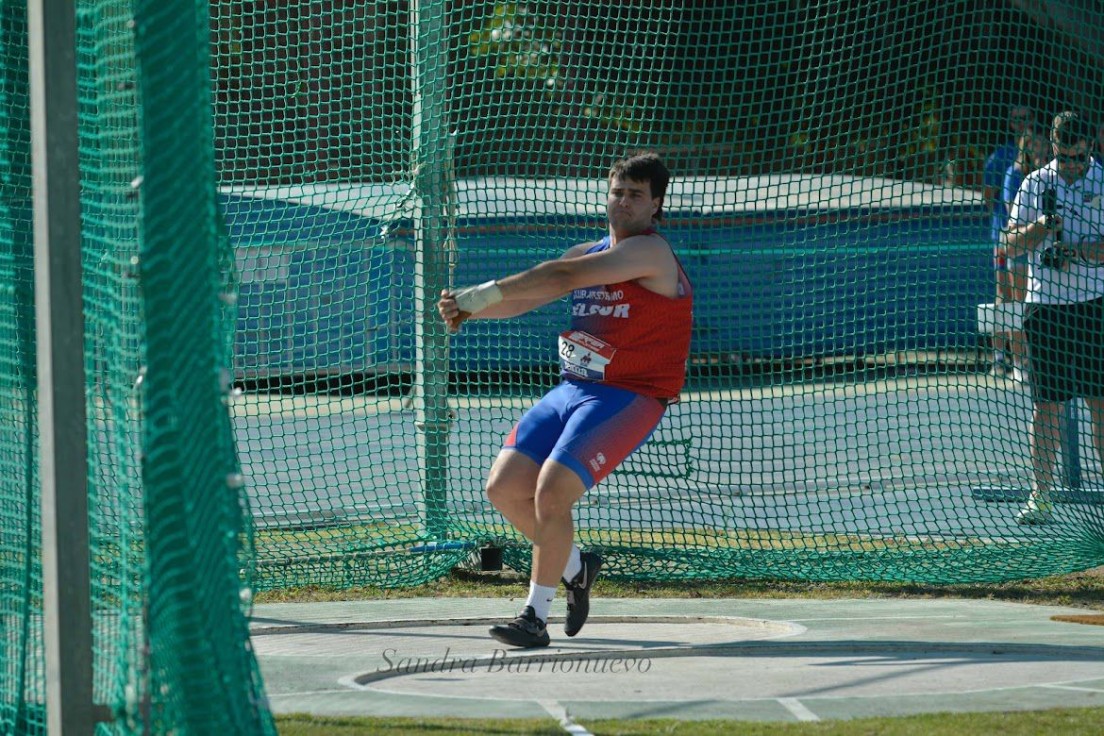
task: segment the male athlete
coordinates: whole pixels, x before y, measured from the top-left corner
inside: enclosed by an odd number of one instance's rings
[[[684,382],[691,334],[692,288],[669,243],[656,231],[670,174],[657,154],[644,152],[616,162],[609,172],[607,201],[608,237],[574,246],[558,259],[543,262],[525,271],[454,292],[443,290],[437,309],[451,331],[470,318],[502,319],[517,316],[571,294],[572,326],[560,335],[558,351],[563,381],[530,409],[514,427],[490,471],[486,488],[489,500],[533,545],[530,593],[520,616],[489,631],[496,640],[519,648],[549,645],[546,621],[561,578],[567,589],[566,635],[574,636],[582,629],[589,612],[589,592],[603,560],[593,552],[582,553],[573,540],[572,505],[650,437],[668,405],[676,400]]]

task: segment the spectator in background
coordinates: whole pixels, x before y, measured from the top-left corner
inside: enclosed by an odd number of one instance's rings
[[[1031,131],[1021,135],[1017,143],[1018,153],[1014,162],[1008,168],[1004,175],[1000,207],[1002,211],[1009,212],[1023,181],[1028,174],[1046,165],[1051,157],[1051,147],[1047,136]],[[1008,259],[1003,242],[998,242],[995,259],[997,278],[996,303],[1023,302],[1026,292],[1027,268],[1026,256],[1022,254],[1015,259]],[[998,350],[1007,349],[1006,360],[993,366],[994,375],[1002,376],[1011,372],[1013,379],[1022,381],[1027,359],[1022,332],[1017,331],[1009,334],[999,345]],[[995,336],[994,340],[1002,340],[1002,336]]]
[[[1096,149],[1094,155],[1098,161],[1104,163],[1104,122],[1097,126]]]
[[[1008,210],[1001,194],[1006,172],[1014,163],[1019,153],[1018,143],[1023,135],[1034,130],[1034,114],[1030,107],[1014,104],[1009,110],[1007,121],[1012,138],[992,152],[986,160],[983,172],[983,196],[991,217],[991,239],[994,245],[994,263],[999,291],[1003,271],[1006,265],[1003,261],[1003,252],[1000,242],[1008,217]],[[1014,365],[1007,353],[1011,351],[1007,338],[999,334],[994,336],[994,349],[993,372],[997,375],[1005,375],[1014,371]]]
[[[1084,398],[1091,416],[1093,445],[1104,463],[1104,232],[1101,227],[1104,216],[1104,168],[1092,157],[1095,129],[1074,112],[1066,111],[1056,115],[1050,132],[1054,160],[1026,176],[1012,205],[1005,236],[1009,257],[1028,254],[1029,266],[1023,329],[1031,361],[1029,378],[1033,406],[1031,452],[1034,480],[1031,496],[1015,518],[1019,524],[1040,524],[1050,521],[1060,438],[1061,405],[1074,398]]]

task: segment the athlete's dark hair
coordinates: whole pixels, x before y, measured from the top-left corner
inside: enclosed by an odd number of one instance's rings
[[[671,175],[658,154],[650,151],[631,152],[627,157],[614,163],[609,172],[609,179],[616,177],[640,182],[645,181],[649,182],[651,196],[660,200],[659,206],[655,214],[656,221],[663,221],[663,201]]]
[[[1065,147],[1073,146],[1083,141],[1087,142],[1091,145],[1095,137],[1095,132],[1091,124],[1076,112],[1067,110],[1059,113],[1054,117],[1051,129],[1051,140],[1054,144]]]

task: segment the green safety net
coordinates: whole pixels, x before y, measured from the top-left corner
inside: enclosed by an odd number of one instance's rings
[[[985,158],[1010,139],[1009,108],[1029,106],[1040,126],[1066,106],[1103,121],[1102,20],[1082,3],[836,2],[380,2],[81,0],[77,5],[95,697],[114,717],[101,731],[272,732],[246,626],[250,589],[411,585],[436,579],[496,548],[511,568],[528,570],[529,546],[486,501],[486,473],[515,421],[558,379],[554,344],[570,318],[565,300],[511,320],[475,320],[450,337],[434,313],[438,291],[514,273],[604,234],[605,175],[615,159],[636,148],[660,152],[673,172],[662,229],[695,285],[695,322],[686,389],[648,442],[575,508],[578,541],[604,555],[608,575],[641,581],[740,577],[818,580],[998,581],[1079,570],[1104,563],[1104,479],[1084,404],[1068,406],[1053,523],[1036,527],[1014,523],[1031,483],[1029,384],[992,369],[997,346],[978,322],[978,305],[993,302],[995,277]],[[44,710],[26,4],[2,2],[0,144],[0,568],[0,731],[44,732]]]
[[[4,174],[0,179],[0,388],[0,522],[4,531],[0,539],[0,617],[5,631],[0,644],[2,695],[0,702],[0,728],[5,732],[45,732],[45,711],[33,702],[42,700],[45,662],[40,655],[42,629],[36,599],[41,597],[40,524],[38,501],[36,368],[33,250],[31,215],[31,173],[29,119],[28,54],[26,43],[27,22],[25,4],[5,3],[0,7],[0,105],[0,165]],[[22,698],[24,692],[36,693],[38,698]]]
[[[193,0],[87,0],[75,7],[83,282],[92,622],[93,699],[101,733],[275,733],[247,632],[251,527],[227,407],[232,371],[232,255],[218,207],[214,157],[207,5]],[[0,2],[0,95],[4,114],[0,129],[0,464],[0,622],[0,732],[46,733],[38,431],[27,2]]]
[[[236,3],[213,3],[217,171],[239,277],[233,419],[255,524],[257,586],[403,586],[431,580],[497,546],[510,567],[527,570],[529,546],[488,503],[482,490],[488,468],[520,414],[558,380],[554,343],[570,318],[566,299],[515,319],[474,321],[450,338],[434,316],[438,290],[508,275],[603,235],[605,176],[613,160],[633,149],[657,150],[673,172],[663,229],[697,288],[687,388],[648,443],[579,503],[574,516],[579,541],[605,555],[608,574],[627,579],[707,579],[734,576],[824,580],[997,581],[1087,568],[1104,562],[1099,468],[1083,406],[1070,410],[1071,441],[1054,525],[1025,528],[1013,520],[1030,487],[1030,396],[1025,383],[989,374],[995,349],[979,327],[977,305],[994,301],[993,247],[982,174],[987,153],[1010,140],[1009,106],[1028,105],[1042,125],[1063,106],[1074,105],[1094,120],[1101,114],[1100,17],[1077,4],[1048,3],[1045,13],[1016,3],[844,2],[603,2]]]

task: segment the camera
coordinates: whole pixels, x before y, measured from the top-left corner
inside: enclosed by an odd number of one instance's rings
[[[1057,215],[1058,208],[1057,197],[1057,191],[1053,188],[1048,188],[1042,192],[1041,199],[1041,207],[1047,229],[1053,229],[1055,226],[1054,220]],[[1061,231],[1059,230],[1055,233],[1056,241],[1061,241]]]
[[[1041,208],[1043,213],[1048,219],[1057,214],[1057,191],[1053,188],[1048,188],[1042,192],[1041,199]]]
[[[1040,260],[1040,265],[1045,268],[1054,269],[1062,269],[1068,262],[1068,255],[1066,249],[1059,246],[1048,246],[1041,251]]]
[[[1057,230],[1055,234],[1055,245],[1044,248],[1041,253],[1040,260],[1040,265],[1046,268],[1055,269],[1062,269],[1068,262],[1068,254],[1066,249],[1057,244],[1061,242],[1061,231]],[[1048,188],[1041,193],[1041,207],[1045,220],[1045,226],[1049,230],[1054,228],[1053,220],[1057,214],[1057,191],[1053,188]]]

